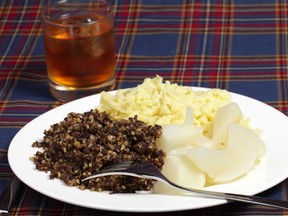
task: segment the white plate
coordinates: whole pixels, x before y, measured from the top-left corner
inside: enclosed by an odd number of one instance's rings
[[[94,108],[99,103],[100,95],[93,95],[80,99],[76,100],[49,111],[33,120],[21,129],[12,140],[8,152],[8,159],[13,172],[28,186],[41,193],[48,196],[68,203],[91,208],[106,210],[132,212],[158,212],[184,210],[208,207],[228,203],[224,200],[204,198],[195,195],[187,196],[175,196],[151,194],[147,193],[141,194],[116,194],[110,195],[107,193],[92,192],[88,190],[83,191],[73,187],[68,187],[61,181],[56,179],[50,180],[47,173],[36,170],[33,162],[28,159],[35,154],[38,148],[32,148],[32,143],[36,140],[40,140],[43,136],[43,131],[64,118],[70,112],[84,112]],[[263,138],[267,147],[267,154],[260,165],[246,176],[238,180],[231,183],[214,186],[208,189],[211,190],[251,195],[256,194],[272,187],[284,180],[288,177],[288,159],[287,155],[288,149],[288,119],[285,115],[273,108],[261,102],[235,93],[231,93],[232,100],[238,103],[244,115],[251,118],[252,125],[263,130]],[[193,90],[206,90],[208,89],[194,87]]]

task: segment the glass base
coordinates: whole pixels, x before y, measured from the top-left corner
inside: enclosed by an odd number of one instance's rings
[[[113,90],[115,87],[115,77],[113,77],[113,78],[106,82],[96,86],[83,88],[78,88],[63,86],[61,86],[50,81],[49,85],[52,96],[61,101],[66,102],[74,100],[79,98],[98,93],[105,91]]]

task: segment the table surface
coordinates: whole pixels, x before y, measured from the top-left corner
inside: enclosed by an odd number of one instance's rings
[[[134,87],[138,84],[142,83],[144,78],[159,75],[165,79],[183,85],[225,89],[251,97],[270,105],[287,115],[288,109],[288,87],[287,82],[288,70],[288,4],[286,0],[237,0],[233,1],[223,0],[130,0],[111,0],[115,13],[115,24],[117,89],[130,87]],[[1,0],[0,5],[0,137],[0,193],[13,175],[7,160],[7,150],[14,135],[27,123],[48,110],[62,104],[50,95],[48,88],[40,15],[40,8],[49,1],[36,0],[32,1]],[[66,215],[92,214],[99,215],[127,215],[128,213],[102,211],[80,207],[58,201],[43,195],[25,186],[22,191],[11,211],[11,215],[41,215],[45,214]],[[264,207],[257,205],[234,202],[226,205],[180,212],[162,213],[142,213],[141,215],[260,215],[266,214],[275,215],[287,215],[287,211]],[[283,200],[287,200],[288,190],[288,179],[259,195]]]

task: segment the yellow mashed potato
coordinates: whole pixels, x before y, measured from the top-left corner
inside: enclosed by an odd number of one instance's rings
[[[212,132],[212,124],[217,109],[222,106],[231,102],[229,93],[225,90],[213,89],[206,91],[195,91],[189,87],[185,87],[173,84],[168,81],[163,82],[163,78],[158,76],[154,78],[146,78],[143,83],[134,88],[120,90],[114,95],[107,92],[102,92],[101,95],[100,105],[96,108],[101,111],[105,111],[115,119],[117,120],[130,117],[137,115],[139,120],[141,120],[151,125],[158,124],[162,126],[172,124],[182,123],[188,106],[192,107],[194,115],[194,125],[204,127],[204,133],[209,136]]]

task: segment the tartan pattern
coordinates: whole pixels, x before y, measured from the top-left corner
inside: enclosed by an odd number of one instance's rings
[[[228,90],[255,98],[268,104],[288,115],[288,35],[288,4],[286,0],[237,0],[233,1],[225,0],[130,0],[111,0],[115,13],[115,23],[117,88],[133,87],[141,83],[145,77],[153,77],[157,74],[167,79],[182,85],[223,88]],[[26,123],[48,110],[61,104],[49,95],[45,63],[40,16],[40,10],[43,5],[47,4],[48,0],[1,0],[0,5],[0,160],[0,193],[12,175],[7,160],[7,149],[12,138]],[[80,215],[127,215],[127,213],[120,213],[99,211],[66,204],[44,196],[29,188],[25,187],[22,192],[23,196],[18,198],[16,207],[12,211],[12,215]],[[285,211],[256,205],[237,203],[232,203],[226,205],[203,209],[173,213],[141,214],[140,215],[260,215],[266,214],[275,215],[288,215]],[[288,180],[287,180],[260,195],[286,200],[288,192]]]

